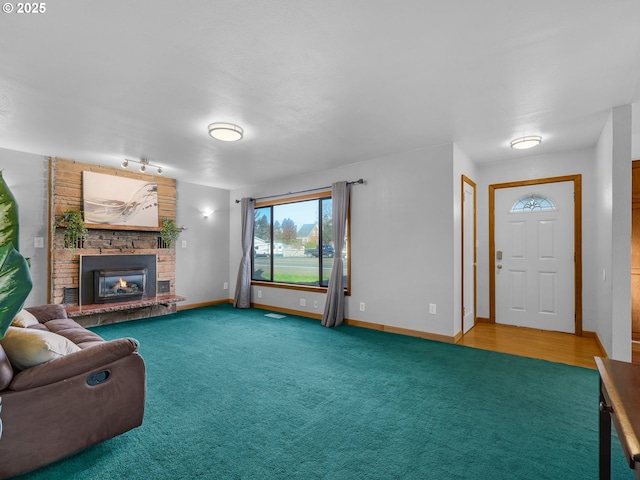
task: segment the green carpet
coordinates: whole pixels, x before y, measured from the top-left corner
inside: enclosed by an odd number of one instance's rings
[[[346,326],[327,330],[317,321],[294,316],[277,319],[266,317],[264,310],[235,310],[229,304],[180,312],[174,315],[94,328],[106,340],[124,336],[138,338],[147,367],[147,407],[143,426],[20,478],[55,480],[134,479],[504,479],[596,479],[598,471],[598,378],[597,371]],[[614,479],[633,478],[617,443],[613,446]]]

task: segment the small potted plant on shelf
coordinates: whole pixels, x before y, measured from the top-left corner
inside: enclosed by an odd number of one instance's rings
[[[77,248],[81,247],[82,243],[87,237],[88,231],[84,223],[82,212],[78,210],[66,210],[61,218],[55,222],[55,227],[62,227],[65,229],[64,240],[65,247],[69,248],[73,251]]]
[[[180,233],[181,229],[177,227],[175,220],[171,218],[166,217],[161,219],[161,225],[160,236],[163,242],[166,244],[167,248],[171,248],[177,240]]]

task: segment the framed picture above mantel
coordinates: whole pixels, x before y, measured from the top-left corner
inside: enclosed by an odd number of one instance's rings
[[[82,183],[84,219],[87,228],[130,229],[159,231],[158,198],[158,185],[153,182],[87,171],[82,171]]]

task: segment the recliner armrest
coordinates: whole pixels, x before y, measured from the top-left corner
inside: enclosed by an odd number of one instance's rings
[[[132,338],[121,338],[104,342],[79,351],[24,370],[15,375],[8,388],[14,391],[20,391],[42,386],[66,379],[83,373],[87,373],[104,366],[118,359],[137,352],[139,345],[138,341]]]
[[[57,319],[68,318],[66,310],[63,305],[59,304],[47,304],[43,305],[31,307],[27,307],[24,309],[33,314],[40,323],[44,323],[51,320]]]

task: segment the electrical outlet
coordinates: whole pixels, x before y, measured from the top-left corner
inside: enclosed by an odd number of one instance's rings
[[[262,298],[262,291],[260,290],[258,290],[257,293],[258,298]]]
[[[186,248],[187,246],[187,242],[186,240],[182,240],[182,248]]]
[[[436,315],[436,304],[430,303],[429,306],[429,314],[434,315]]]
[[[306,306],[306,299],[302,298],[300,300],[300,306]]]
[[[316,300],[314,300],[314,305],[313,303],[314,309],[316,309],[318,308],[318,301]]]
[[[228,282],[224,282],[223,285],[223,289],[226,290],[230,287],[229,286]]]
[[[360,302],[360,311],[364,312],[365,310],[365,302]]]
[[[34,237],[34,248],[44,248],[44,238],[42,237]]]

